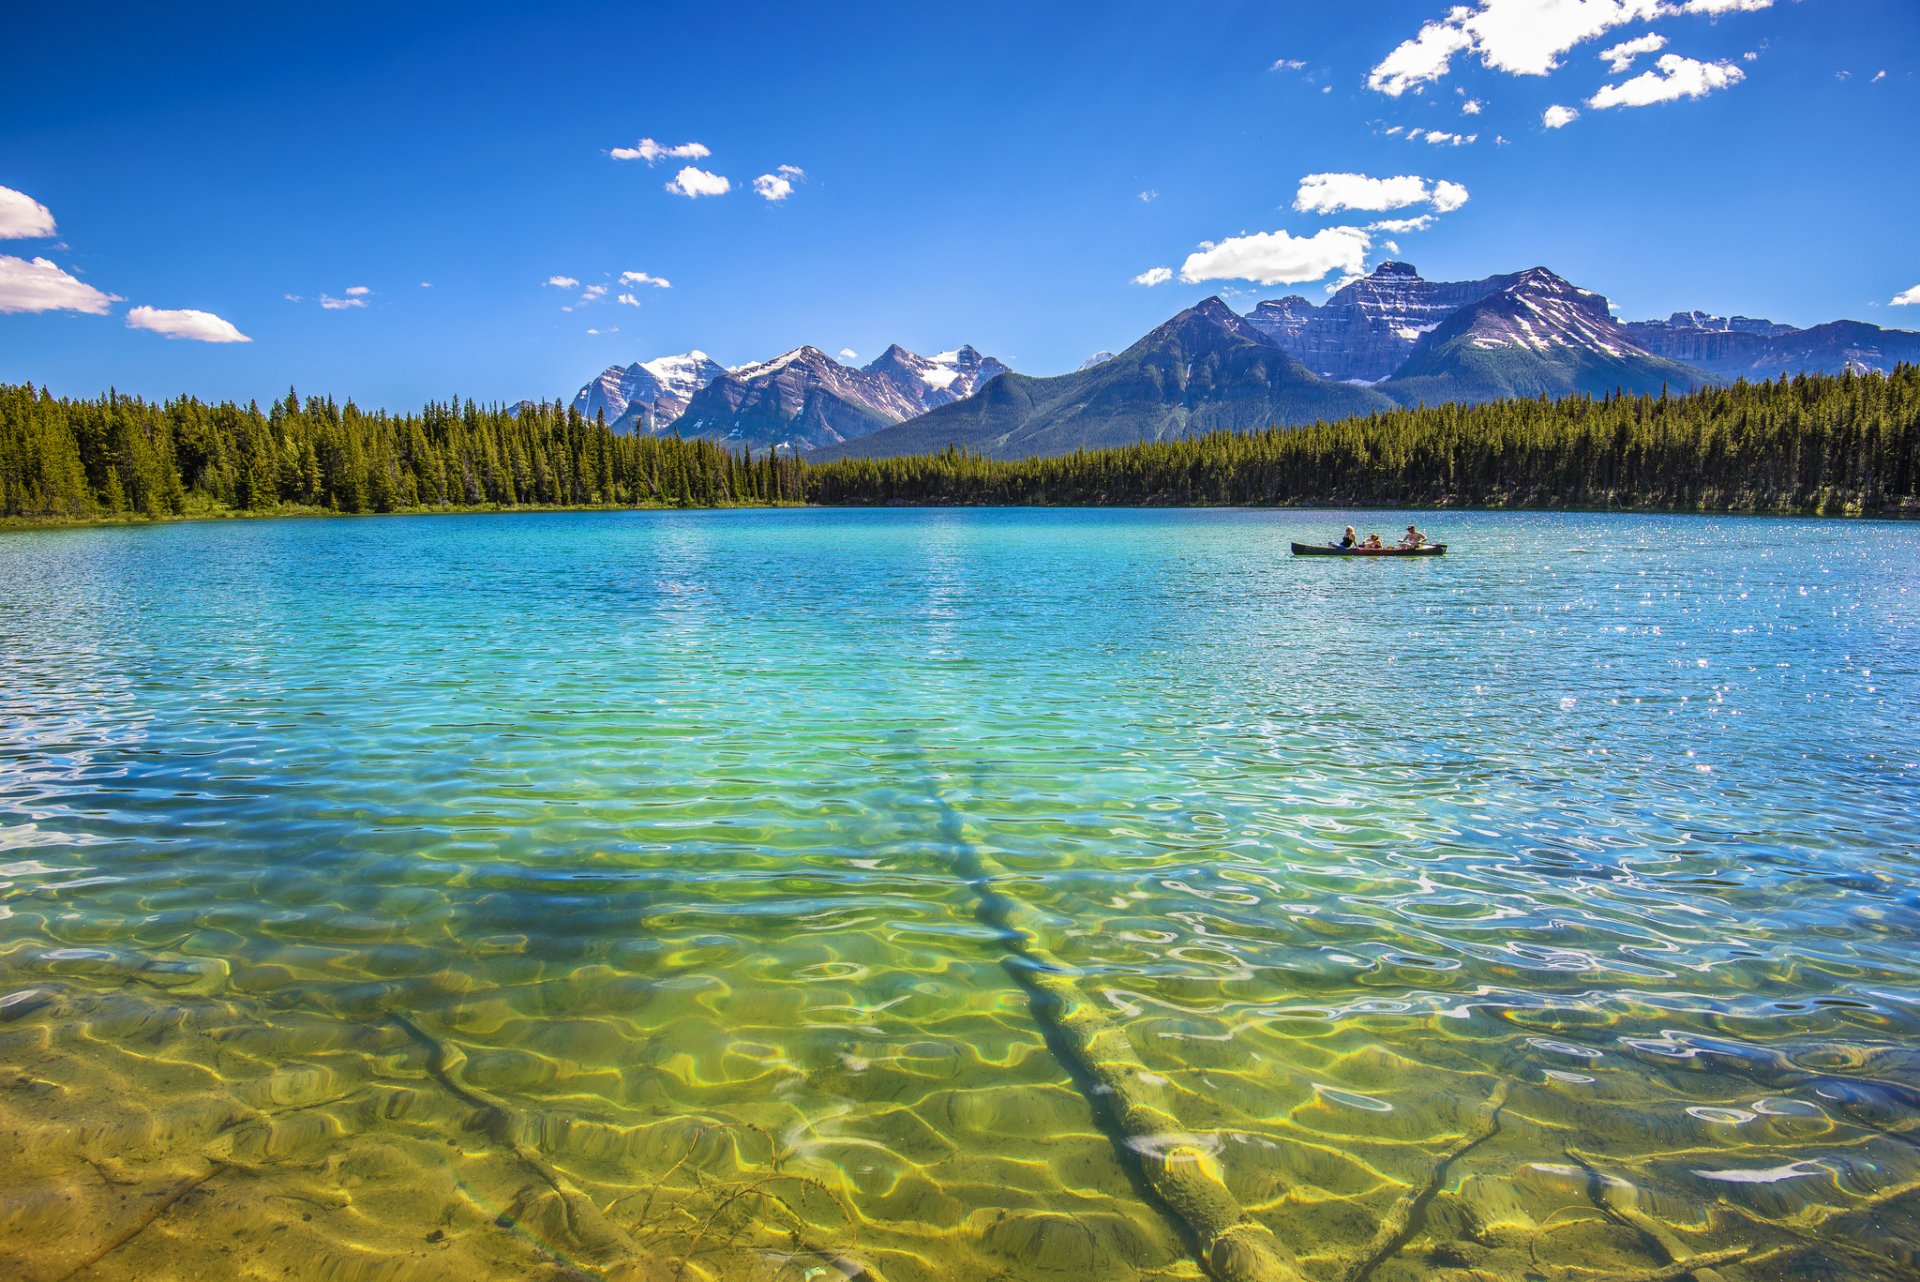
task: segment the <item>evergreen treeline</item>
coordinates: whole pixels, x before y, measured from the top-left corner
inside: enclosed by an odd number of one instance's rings
[[[181,398],[161,405],[112,394],[93,402],[59,399],[29,386],[0,386],[0,515],[33,518],[86,518],[281,511],[391,512],[422,508],[555,505],[708,506],[801,501],[802,466],[791,457],[751,460],[704,441],[622,436],[558,403],[509,409],[456,401],[403,416],[337,405],[331,399],[287,397],[267,410]]]
[[[1033,504],[1281,504],[1410,507],[1450,506],[1619,508],[1796,513],[1920,511],[1920,367],[1902,365],[1891,375],[1808,376],[1705,390],[1684,396],[1536,399],[1400,410],[1295,429],[1229,432],[1044,458],[1002,462],[952,450],[937,455],[845,460],[808,469],[805,493],[816,503]]]
[[[1211,435],[1035,459],[1001,462],[962,452],[810,465],[789,456],[750,458],[704,441],[618,435],[558,403],[511,410],[456,401],[402,417],[290,394],[266,410],[183,398],[159,405],[111,394],[94,402],[60,399],[28,386],[0,386],[0,517],[73,519],[285,511],[375,512],[486,506],[707,506],[807,502],[827,504],[1312,504],[1371,506],[1619,507],[1645,509],[1817,513],[1920,511],[1920,367],[1902,366],[1891,375],[1813,376],[1706,390],[1683,397],[1574,397],[1402,410],[1297,429]]]

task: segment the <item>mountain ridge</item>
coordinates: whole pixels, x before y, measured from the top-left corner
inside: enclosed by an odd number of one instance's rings
[[[725,370],[700,351],[608,368],[573,400],[584,413],[606,412],[617,430],[696,436],[753,452],[789,450],[824,458],[907,453],[957,444],[1002,457],[1175,437],[1215,429],[1297,424],[1394,407],[1527,396],[1659,392],[1796,372],[1889,371],[1900,362],[1920,362],[1920,334],[1846,320],[1802,328],[1751,317],[1677,311],[1664,320],[1620,321],[1604,298],[1540,266],[1461,282],[1428,281],[1409,263],[1390,259],[1316,305],[1298,294],[1260,301],[1245,316],[1213,296],[1182,310],[1116,355],[1102,349],[1075,370],[1047,377],[1024,375],[969,345],[928,357],[895,344],[857,369],[808,344],[767,360]]]

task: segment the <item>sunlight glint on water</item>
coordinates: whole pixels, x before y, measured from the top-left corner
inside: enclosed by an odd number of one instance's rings
[[[1866,523],[1452,514],[1421,521],[1454,550],[1438,562],[1290,561],[1284,546],[1355,518],[1311,513],[805,511],[255,522],[0,535],[0,1275],[165,1277],[208,1262],[228,1276],[748,1278],[1199,1278],[1190,1245],[1140,1183],[1139,1137],[1112,1133],[1012,974],[1011,940],[960,870],[975,859],[1115,1028],[1190,1142],[1314,1280],[1350,1277],[1395,1206],[1420,1206],[1371,1277],[1621,1275],[1719,1251],[1721,1278],[1897,1276],[1920,1248],[1912,1191],[1920,1184],[1920,780],[1911,718],[1920,689],[1920,528]]]

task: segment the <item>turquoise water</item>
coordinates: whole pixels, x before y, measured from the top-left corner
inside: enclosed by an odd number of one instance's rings
[[[1920,527],[1842,522],[1454,513],[1422,517],[1449,557],[1363,564],[1286,557],[1287,540],[1405,525],[1400,514],[1012,510],[571,514],[221,523],[0,534],[0,1275],[9,1277],[642,1278],[1201,1278],[1195,1224],[1154,1182],[1176,1149],[1306,1278],[1617,1278],[1704,1258],[1698,1277],[1907,1277],[1920,1248],[1920,656]],[[1102,1105],[1104,1070],[1152,1095],[1158,1130]]]

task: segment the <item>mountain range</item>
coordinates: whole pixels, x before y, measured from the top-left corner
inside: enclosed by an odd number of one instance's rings
[[[601,414],[615,431],[702,437],[759,452],[774,448],[803,452],[863,436],[968,396],[1008,367],[969,345],[928,357],[894,344],[864,368],[847,367],[813,346],[801,346],[767,361],[727,369],[699,351],[608,369],[576,394],[572,405],[590,418]]]
[[[757,452],[783,448],[821,459],[918,453],[958,444],[998,458],[1046,454],[1217,430],[1296,425],[1405,406],[1547,395],[1680,392],[1709,384],[1803,372],[1888,371],[1899,362],[1920,362],[1920,334],[1845,320],[1803,329],[1758,319],[1683,312],[1662,321],[1618,322],[1605,299],[1541,267],[1464,282],[1427,282],[1407,263],[1387,262],[1316,304],[1298,294],[1261,302],[1243,316],[1216,296],[1182,311],[1116,355],[1102,350],[1072,372],[1044,378],[1020,374],[968,345],[929,358],[895,345],[865,367],[853,368],[808,345],[767,361],[727,369],[699,351],[609,368],[575,395],[574,406],[621,431],[699,436]]]

